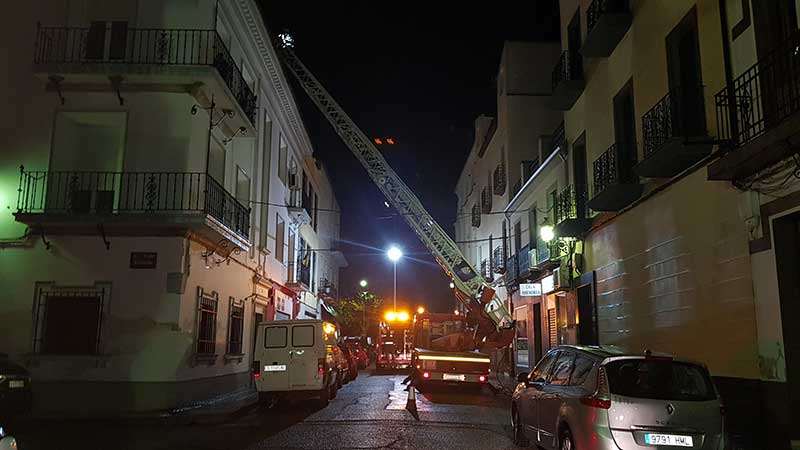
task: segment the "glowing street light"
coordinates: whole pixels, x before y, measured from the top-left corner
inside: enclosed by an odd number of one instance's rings
[[[457,310],[454,310],[454,314],[457,315],[461,314],[460,313],[459,310],[455,309]]]
[[[555,237],[554,229],[553,226],[549,225],[545,225],[540,228],[540,236],[544,242],[551,242]]]
[[[367,280],[362,279],[359,283],[360,287],[365,288],[366,288],[368,284]]]
[[[417,308],[417,313],[419,314],[423,314],[425,312],[425,308],[421,306]]]
[[[408,321],[409,319],[409,314],[406,312],[401,312],[397,313],[397,319],[402,322]]]
[[[393,307],[396,311],[397,305],[396,301],[397,299],[397,262],[403,257],[403,253],[397,246],[391,246],[387,252],[387,256],[393,264],[394,275],[393,290]]]
[[[396,320],[398,316],[396,312],[392,311],[388,311],[387,313],[386,311],[384,318],[387,320],[385,321],[391,322]]]
[[[449,285],[450,289],[454,289],[455,288],[455,284],[452,282],[450,282]]]

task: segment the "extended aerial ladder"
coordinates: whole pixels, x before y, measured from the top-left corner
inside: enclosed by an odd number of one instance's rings
[[[413,192],[393,170],[380,152],[358,127],[294,53],[292,37],[282,33],[278,38],[278,52],[286,69],[292,74],[366,170],[370,177],[392,205],[416,233],[422,242],[432,253],[455,285],[456,296],[468,310],[467,317],[474,329],[472,338],[475,348],[486,347],[502,348],[508,345],[514,337],[514,322],[493,288],[480,276],[466,259],[456,244],[426,210]]]

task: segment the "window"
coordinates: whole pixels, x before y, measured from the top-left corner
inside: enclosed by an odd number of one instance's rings
[[[575,357],[574,353],[566,352],[561,352],[554,366],[549,380],[549,384],[554,385],[568,385]]]
[[[302,325],[300,326],[294,326],[292,330],[292,347],[310,347],[314,345],[314,325]]]
[[[537,247],[538,224],[537,209],[536,203],[530,207],[528,213],[529,233],[529,244],[531,249],[536,249]]]
[[[680,401],[706,401],[716,399],[716,394],[708,373],[703,367],[688,363],[677,362],[665,357],[665,359],[631,359],[612,361],[604,366],[608,379],[611,392],[615,394],[630,397]]]
[[[238,166],[237,167],[237,174],[235,190],[235,195],[237,200],[246,208],[250,208],[250,178],[245,171],[245,170]]]
[[[284,185],[287,185],[287,181],[288,169],[287,162],[288,146],[282,134],[281,133],[279,140],[278,165],[278,177]]]
[[[37,302],[35,306],[35,323],[34,352],[46,354],[77,355],[99,354],[100,333],[104,310],[104,304],[109,292],[108,288],[79,290],[64,290],[56,289],[52,290],[41,287],[37,289]]]
[[[208,159],[209,157],[208,166],[208,175],[210,176],[221,185],[224,185],[225,173],[225,166],[226,152],[224,147],[215,141],[213,139],[210,145]]]
[[[285,265],[284,254],[285,225],[285,223],[279,214],[276,214],[276,225],[275,248],[275,259]]]
[[[571,379],[569,384],[575,386],[585,385],[588,387],[594,387],[594,381],[590,375],[594,366],[594,360],[582,355],[577,355],[575,359],[574,368]]]
[[[242,299],[238,301],[231,297],[230,296],[229,317],[229,326],[228,345],[227,354],[238,355],[243,353],[242,341],[243,331],[244,309],[244,303]]]
[[[265,123],[263,128],[264,133],[261,174],[260,178],[261,190],[261,201],[265,202],[269,201],[270,196],[270,192],[269,188],[271,156],[272,142],[272,123],[265,112]],[[263,203],[260,207],[260,223],[259,246],[263,251],[267,249],[269,223],[268,225],[269,206]]]
[[[288,246],[288,260],[290,264],[295,264],[295,257],[296,251],[295,247],[296,243],[296,236],[294,231],[290,229],[289,231]]]
[[[558,352],[554,352],[546,355],[539,363],[533,371],[529,377],[530,381],[535,382],[543,382],[545,381],[556,358]]]
[[[198,325],[197,340],[197,354],[202,355],[213,355],[215,350],[216,342],[216,326],[218,299],[217,292],[205,293],[202,288],[198,288],[198,317],[197,321]]]
[[[264,348],[285,348],[287,344],[287,327],[283,326],[277,326],[273,327],[266,327],[265,331],[265,335]]]

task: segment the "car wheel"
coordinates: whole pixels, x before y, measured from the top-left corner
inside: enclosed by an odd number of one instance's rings
[[[559,443],[559,450],[573,450],[575,449],[573,441],[569,429],[565,428],[560,434]]]
[[[512,406],[512,414],[511,421],[513,437],[513,442],[516,446],[523,447],[528,447],[530,444],[529,440],[524,433],[523,425],[521,421],[520,416],[516,408]]]

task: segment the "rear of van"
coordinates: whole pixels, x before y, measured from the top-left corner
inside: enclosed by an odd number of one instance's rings
[[[331,324],[318,320],[295,320],[291,321],[269,321],[260,323],[258,327],[254,352],[253,371],[256,387],[262,397],[272,399],[280,398],[297,399],[317,397],[324,403],[336,395],[336,382],[338,375],[338,368],[330,348],[336,346],[335,328]]]

